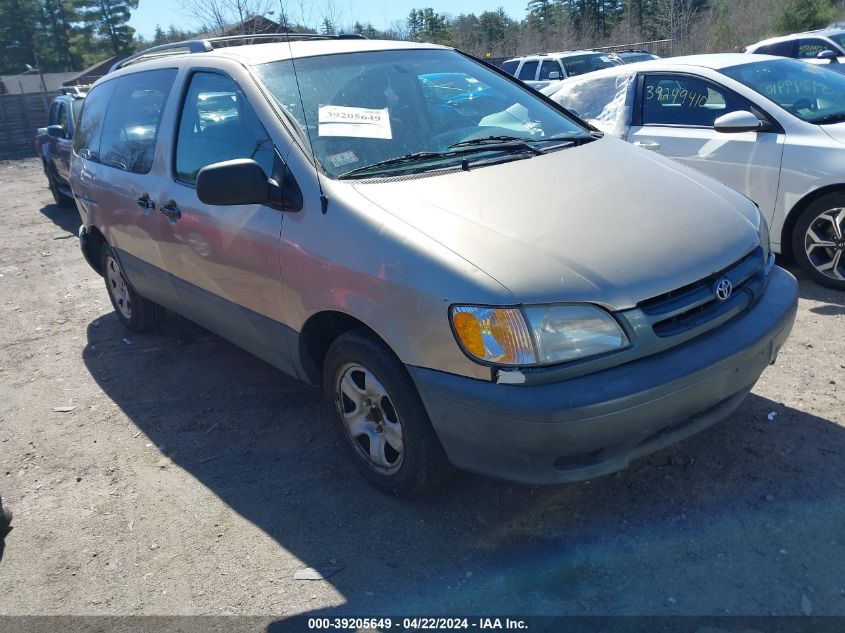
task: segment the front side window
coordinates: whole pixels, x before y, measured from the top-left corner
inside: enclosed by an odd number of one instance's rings
[[[723,69],[720,72],[745,85],[794,115],[809,123],[824,124],[845,121],[845,76],[816,65],[789,59],[779,59],[744,64]]]
[[[200,169],[211,164],[239,158],[249,158],[257,161],[268,175],[272,174],[274,153],[273,143],[236,83],[228,76],[215,73],[197,72],[192,76],[182,109],[177,141],[175,165],[177,178],[186,182],[195,183]]]
[[[538,65],[538,61],[528,61],[523,63],[522,67],[519,72],[518,78],[521,80],[534,80],[535,78]]]
[[[57,124],[60,125],[67,135],[69,129],[68,116],[68,108],[66,104],[62,103],[60,105]]]
[[[797,40],[795,51],[795,57],[801,59],[811,59],[816,58],[819,53],[828,50],[832,49],[831,45],[823,40],[818,38],[805,38]]]
[[[725,114],[739,110],[747,110],[749,105],[728,91],[699,78],[676,75],[647,75],[644,80],[642,99],[642,122],[646,125],[670,125],[700,127],[712,127],[716,119]]]
[[[415,163],[413,169],[417,171],[462,164],[458,153],[490,137],[515,139],[525,152],[527,143],[542,150],[555,138],[574,137],[588,141],[592,138],[585,128],[536,96],[531,90],[454,51],[436,50],[390,50],[299,58],[295,61],[296,77],[289,59],[258,65],[255,72],[291,122],[301,130],[301,139],[310,145],[323,170],[331,177],[341,177],[350,172],[392,159],[421,154],[432,159],[425,165]]]
[[[74,152],[81,158],[97,162],[99,161],[102,128],[110,100],[118,80],[110,80],[95,86],[85,98],[74,142]]]
[[[550,80],[549,73],[555,72],[559,73],[559,78],[563,76],[560,66],[557,61],[549,60],[544,60],[541,65],[540,70],[539,80]]]
[[[176,69],[161,69],[130,74],[120,77],[117,81],[103,125],[99,156],[101,164],[142,175],[148,173],[152,166],[158,129],[166,102],[177,73]]]

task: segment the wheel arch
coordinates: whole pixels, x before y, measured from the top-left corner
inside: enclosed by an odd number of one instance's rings
[[[780,240],[781,248],[781,252],[788,257],[794,257],[792,250],[792,234],[800,216],[808,206],[826,195],[833,193],[840,193],[845,194],[845,183],[838,183],[819,188],[807,194],[794,205],[786,217],[781,232]]]
[[[87,227],[84,226],[80,228],[80,247],[87,262],[95,272],[102,276],[103,272],[101,269],[101,256],[103,246],[107,244],[107,240],[101,231],[94,224]]]
[[[340,335],[353,330],[362,330],[370,334],[385,345],[391,352],[395,354],[386,340],[371,327],[358,318],[347,313],[334,310],[324,310],[311,315],[305,322],[300,332],[298,347],[298,359],[305,378],[310,384],[319,386],[322,381],[322,372],[325,359],[330,346]]]

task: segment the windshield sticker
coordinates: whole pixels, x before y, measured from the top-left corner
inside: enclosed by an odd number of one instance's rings
[[[328,156],[328,159],[334,167],[338,168],[350,164],[357,162],[359,160],[356,154],[352,150],[346,151],[334,154]]]
[[[320,105],[318,112],[318,135],[322,137],[348,137],[382,139],[392,139],[392,133],[388,108],[376,109],[328,105]]]

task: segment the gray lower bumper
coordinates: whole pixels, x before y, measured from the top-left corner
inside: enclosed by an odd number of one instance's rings
[[[449,459],[455,466],[490,476],[528,483],[556,483],[589,479],[623,469],[633,460],[683,439],[719,421],[736,409],[787,339],[797,312],[797,282],[788,272],[775,267],[765,294],[750,310],[713,331],[667,351],[606,370],[557,383],[533,385],[503,385],[416,367],[408,367]]]

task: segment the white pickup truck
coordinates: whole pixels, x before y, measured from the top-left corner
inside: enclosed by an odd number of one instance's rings
[[[538,91],[557,80],[623,64],[622,59],[615,53],[586,50],[579,50],[533,55],[509,59],[502,63],[501,68]]]

